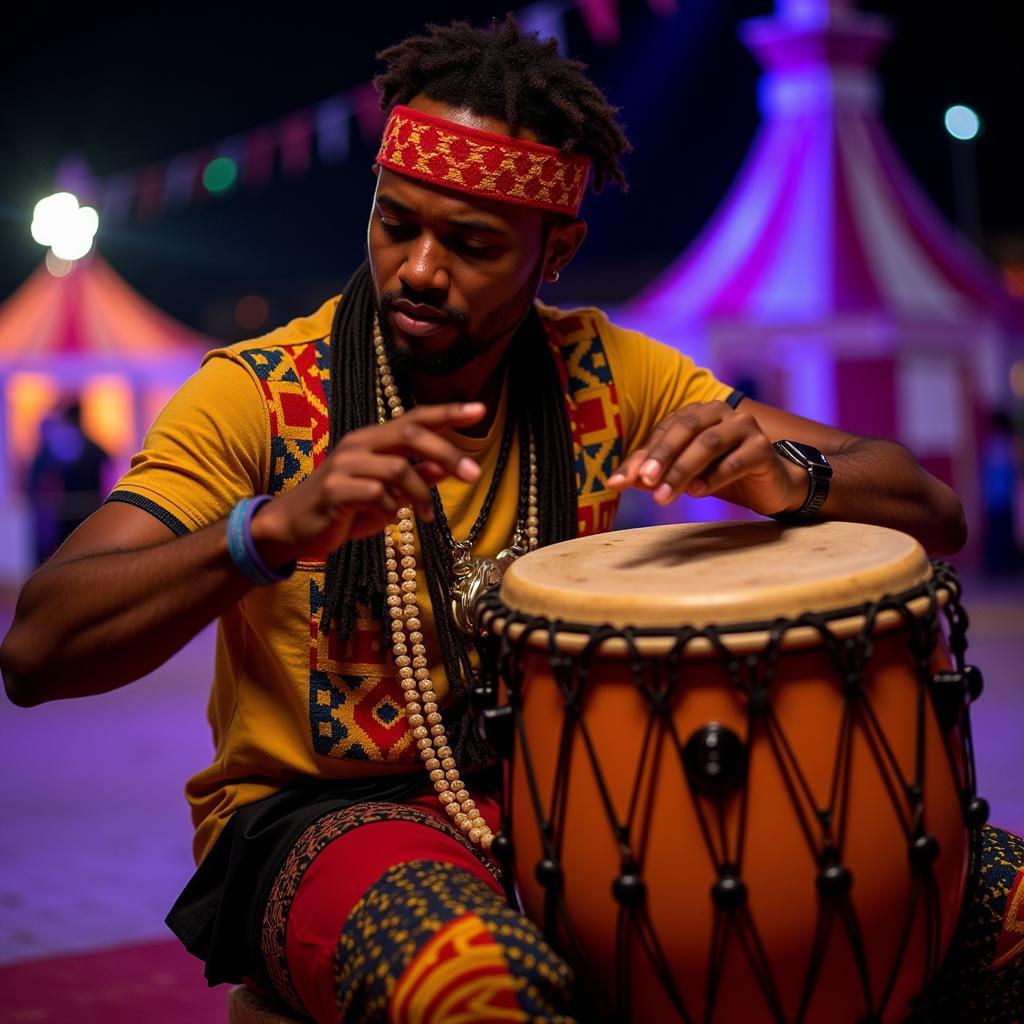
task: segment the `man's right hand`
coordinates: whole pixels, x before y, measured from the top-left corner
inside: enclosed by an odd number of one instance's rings
[[[482,403],[454,403],[413,408],[398,419],[350,432],[341,439],[313,474],[299,485],[262,507],[252,521],[252,537],[265,563],[274,567],[296,560],[323,560],[345,541],[370,536],[392,522],[399,507],[410,505],[421,519],[430,521],[434,514],[430,488],[449,475],[470,483],[480,476],[480,467],[440,433],[445,429],[471,426],[484,416],[486,409]]]

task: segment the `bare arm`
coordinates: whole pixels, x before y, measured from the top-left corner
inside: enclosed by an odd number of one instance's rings
[[[152,515],[128,504],[112,503],[99,509],[26,584],[19,598],[12,625],[0,648],[0,661],[9,698],[19,705],[28,706],[54,699],[107,692],[155,669],[251,587],[234,566],[228,555],[224,522],[179,539]]]
[[[0,647],[0,666],[9,698],[25,707],[49,700],[100,693],[128,683],[157,667],[253,586],[229,559],[224,521],[179,539],[151,515],[133,506],[112,503],[97,511],[27,583],[19,598],[12,627]],[[266,564],[276,567],[296,559],[322,558],[345,541],[376,533],[392,520],[399,504],[410,504],[426,519],[434,515],[429,487],[450,474],[473,481],[481,470],[438,432],[449,426],[466,426],[479,420],[486,410],[481,404],[420,406],[398,420],[347,434],[309,479],[263,507],[252,520],[253,539]]]
[[[861,437],[746,399],[736,411],[721,402],[694,403],[672,414],[658,425],[643,446],[632,453],[608,482],[615,490],[633,486],[653,491],[656,500],[667,504],[683,493],[696,497],[713,494],[767,515],[799,509],[807,496],[808,479],[805,470],[777,455],[771,442],[786,438],[810,444],[826,454],[834,470],[829,496],[819,513],[820,518],[861,522],[900,529],[917,538],[927,550],[937,553],[954,552],[964,546],[966,530],[961,503],[951,489],[926,472],[906,449],[892,441]]]

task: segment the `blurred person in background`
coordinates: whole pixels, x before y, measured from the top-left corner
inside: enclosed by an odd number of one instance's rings
[[[102,503],[104,495],[104,478],[110,466],[110,457],[83,431],[81,404],[73,399],[45,417],[40,424],[40,443],[28,469],[27,492],[31,504],[36,565],[44,563],[60,546]]]
[[[1007,412],[1000,410],[992,414],[982,456],[982,490],[984,513],[984,566],[987,573],[994,575],[1012,573],[1020,567],[1021,555],[1016,535],[1017,500],[1019,483],[1019,445],[1015,436],[1013,420]]]

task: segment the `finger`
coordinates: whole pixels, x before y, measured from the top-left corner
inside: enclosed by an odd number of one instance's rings
[[[622,490],[631,486],[644,487],[648,486],[640,479],[641,470],[649,460],[651,446],[657,444],[670,428],[677,414],[673,414],[661,421],[654,427],[643,446],[637,449],[626,458],[608,480],[608,484],[614,489]]]
[[[720,402],[706,403],[691,403],[662,420],[652,431],[642,447],[633,452],[620,466],[609,482],[613,489],[623,489],[629,486],[652,490],[660,484],[666,468],[695,434],[705,426],[722,418],[726,407]]]
[[[338,522],[347,521],[347,525],[341,537],[334,537],[320,556],[325,558],[340,542],[365,538],[379,532],[394,520],[399,504],[380,481],[354,478],[348,482],[348,499],[339,511]]]
[[[353,517],[371,514],[380,517],[386,522],[394,518],[400,505],[382,481],[370,479],[348,478],[339,485],[337,489],[326,492],[327,512],[330,519],[339,524],[347,522],[351,528]],[[350,534],[346,529],[345,536]]]
[[[447,403],[417,406],[401,417],[400,421],[415,421],[436,430],[446,427],[468,426],[480,421],[486,413],[486,405],[480,402],[470,402],[466,403]]]
[[[429,460],[419,462],[415,465],[415,469],[429,486],[433,486],[450,475],[447,469],[438,463]]]
[[[674,415],[663,432],[650,446],[647,458],[639,473],[640,485],[656,490],[663,484],[666,473],[677,461],[682,453],[687,450],[697,436],[705,430],[721,422],[724,413],[717,406],[724,403],[711,403],[706,405],[695,405],[688,407]]]
[[[692,481],[687,490],[690,494],[697,497],[716,493],[743,478],[770,468],[776,456],[769,439],[763,434],[753,434],[746,437],[742,443],[703,474]]]
[[[671,464],[666,469],[654,495],[656,501],[665,504],[674,500],[699,476],[742,444],[748,435],[747,428],[733,420],[726,420],[711,425],[693,436]]]
[[[332,509],[332,518],[339,519],[347,515],[358,514],[365,516],[370,514],[379,515],[387,520],[393,518],[400,505],[384,482],[376,479],[354,477],[346,481],[339,501]]]
[[[636,450],[623,460],[612,475],[607,479],[607,486],[613,490],[624,490],[629,487],[636,486],[639,471],[647,457],[648,449],[644,447]]]
[[[453,475],[466,482],[473,482],[479,478],[481,471],[477,463],[466,455],[458,446],[437,432],[434,428],[404,416],[402,422],[380,428],[379,434],[374,438],[373,447],[378,452],[400,455],[406,458],[432,462],[444,468],[446,475]]]
[[[357,478],[380,481],[392,496],[404,504],[413,505],[418,515],[428,520],[433,518],[433,503],[428,484],[407,459],[399,455],[355,451],[347,453],[335,463],[335,469],[345,482]],[[343,490],[345,484],[341,483],[338,488]]]
[[[479,402],[468,402],[418,406],[397,419],[392,419],[383,424],[364,427],[350,432],[340,439],[336,450],[350,450],[358,448],[385,450],[381,445],[382,438],[387,438],[387,444],[391,445],[396,434],[400,437],[418,438],[424,436],[418,432],[425,428],[436,435],[440,430],[469,426],[479,421],[486,413],[486,406]],[[472,482],[479,475],[479,469],[470,458],[457,474]],[[429,453],[421,453],[413,450],[410,442],[401,452],[411,458],[431,457]],[[456,473],[458,458],[453,463],[450,458],[445,460],[451,472]],[[449,456],[456,454],[461,458],[463,454],[449,442]]]

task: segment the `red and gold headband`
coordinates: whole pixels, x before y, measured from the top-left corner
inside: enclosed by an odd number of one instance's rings
[[[377,159],[378,164],[397,173],[484,198],[568,214],[576,217],[589,179],[590,159],[582,155],[564,153],[556,148],[475,129],[399,105],[394,108],[386,125]]]

